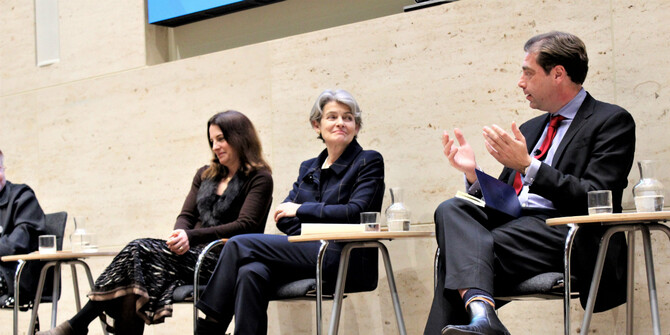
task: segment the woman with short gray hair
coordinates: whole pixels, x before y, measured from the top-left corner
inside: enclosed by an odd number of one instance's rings
[[[341,90],[327,90],[319,95],[310,114],[310,123],[326,147],[318,156],[302,163],[299,170],[299,175],[287,197],[276,209],[274,216],[278,228],[288,235],[301,235],[301,223],[360,223],[360,212],[377,212],[381,210],[384,187],[384,165],[382,156],[376,151],[363,149],[356,140],[361,123],[361,113],[357,103],[348,92]],[[286,235],[246,234],[231,238],[225,245],[215,270],[202,296],[196,306],[207,315],[207,319],[198,319],[197,324],[197,334],[221,334],[235,315],[235,334],[267,334],[267,309],[270,298],[278,286],[301,279],[313,278],[320,242],[290,243]],[[377,284],[377,249],[362,249],[353,252],[349,262],[348,277],[357,279],[347,282],[347,289],[351,292],[372,290]],[[333,242],[328,247],[324,257],[323,267],[324,281],[333,283],[336,277],[342,245]]]

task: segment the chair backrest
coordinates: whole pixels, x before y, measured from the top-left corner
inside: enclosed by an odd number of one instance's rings
[[[65,229],[67,218],[67,212],[62,211],[62,212],[51,213],[45,215],[46,221],[46,234],[55,235],[57,240],[57,250],[62,250],[63,241]]]
[[[48,262],[36,261],[27,262],[22,272],[20,284],[21,289],[20,296],[20,310],[24,311],[32,308],[34,299],[36,292],[38,279],[43,266]],[[57,250],[62,250],[63,240],[67,216],[67,212],[58,212],[45,215],[46,230],[44,234],[55,235],[57,240]],[[45,280],[41,302],[53,302],[53,268],[48,270]],[[60,285],[59,285],[57,294],[60,295]]]
[[[46,234],[55,235],[56,237],[56,242],[57,250],[62,250],[65,229],[67,221],[67,212],[63,211],[62,212],[50,213],[45,215],[46,229]],[[50,268],[47,272],[41,300],[43,302],[53,302],[53,281],[54,277],[53,273],[54,269]],[[38,266],[39,270],[47,263],[45,262],[41,262]],[[39,276],[39,271],[36,271],[34,280],[36,281]],[[60,295],[60,284],[57,291],[58,298]]]

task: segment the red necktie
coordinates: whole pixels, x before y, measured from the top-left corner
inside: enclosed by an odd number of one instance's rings
[[[559,115],[551,117],[548,129],[545,137],[539,149],[535,151],[538,153],[533,157],[542,161],[545,157],[549,149],[556,134],[561,121],[562,121],[566,118],[562,116]],[[517,171],[513,185],[518,195],[520,193],[523,187],[523,184],[521,180],[521,175]]]

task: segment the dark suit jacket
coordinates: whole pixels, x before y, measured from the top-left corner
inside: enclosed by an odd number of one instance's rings
[[[375,151],[363,150],[355,138],[329,169],[322,170],[321,166],[327,157],[326,149],[317,157],[303,162],[300,167],[298,178],[284,202],[292,202],[301,204],[295,217],[280,219],[276,226],[287,235],[300,235],[300,223],[360,223],[360,212],[380,212],[384,193],[384,165],[382,155]],[[373,290],[377,284],[377,252],[375,248],[353,250],[345,290],[349,292]]]
[[[557,211],[557,216],[587,215],[587,191],[608,189],[612,191],[613,208],[615,212],[621,212],[622,193],[627,184],[627,178],[633,163],[635,147],[635,124],[631,115],[621,107],[598,101],[588,94],[562,140],[553,159],[553,166],[542,164],[529,191],[552,201]],[[595,309],[600,312],[625,302],[626,258],[626,244],[622,234],[618,234],[610,243],[607,262],[601,283]],[[598,228],[581,228],[575,241],[572,262],[583,306],[585,304],[602,229]],[[520,129],[525,137],[529,153],[539,139],[550,116],[546,114],[534,118],[521,125]],[[512,185],[515,171],[506,167],[499,178]]]
[[[38,236],[46,233],[45,215],[37,200],[33,191],[29,186],[22,184],[14,184],[8,181],[0,193],[0,256],[30,253],[38,249]],[[29,262],[23,270],[20,295],[22,302],[27,299],[31,299],[34,295],[41,265],[39,262]],[[0,274],[6,279],[9,289],[9,295],[13,295],[14,283],[14,274],[17,264],[16,262],[4,263],[0,261]]]

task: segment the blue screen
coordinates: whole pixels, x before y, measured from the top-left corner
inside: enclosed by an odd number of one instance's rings
[[[148,0],[148,18],[149,24],[187,15],[210,9],[244,1],[245,0]]]

